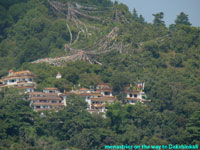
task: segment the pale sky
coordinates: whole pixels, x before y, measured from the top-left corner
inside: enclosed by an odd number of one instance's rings
[[[119,3],[123,3],[126,4],[129,8],[132,13],[133,8],[135,8],[139,15],[141,13],[147,22],[152,22],[154,17],[151,15],[160,12],[164,12],[164,20],[167,26],[170,24],[173,24],[178,14],[180,14],[180,12],[183,12],[189,16],[190,24],[191,22],[193,26],[197,26],[200,27],[200,0],[118,0]],[[113,1],[115,0],[111,0]]]

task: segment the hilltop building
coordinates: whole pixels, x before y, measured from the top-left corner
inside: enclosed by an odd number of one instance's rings
[[[59,95],[61,94],[58,90],[57,88],[46,88],[42,91],[44,92],[31,92],[27,93],[29,94],[30,106],[35,110],[33,111],[50,110],[58,110],[64,108],[65,105],[66,107],[66,102],[65,104],[61,96]]]
[[[90,113],[95,112],[106,112],[107,108],[106,109],[106,104],[109,104],[114,103],[115,99],[116,100],[114,96],[112,96],[112,89],[110,85],[105,83],[104,83],[97,85],[96,90],[97,91],[86,89],[87,88],[82,88],[78,90],[73,90],[69,92],[66,92],[60,95],[63,97],[63,101],[66,101],[68,96],[73,95],[78,95],[82,97],[84,97],[85,100],[88,104],[87,109]]]
[[[30,106],[35,110],[33,111],[52,110],[58,110],[64,108],[64,106],[67,106],[67,103],[66,103],[69,96],[73,95],[77,95],[83,97],[87,103],[88,104],[87,108],[88,112],[92,113],[93,112],[106,112],[107,108],[106,107],[107,102],[109,104],[114,103],[115,99],[116,100],[114,96],[112,94],[112,89],[110,85],[105,83],[97,85],[96,90],[90,90],[86,88],[81,88],[77,90],[72,90],[69,92],[60,93],[57,88],[46,88],[41,92],[31,92],[27,93],[29,94]]]
[[[101,112],[103,113],[107,111],[107,104],[111,104],[115,102],[117,100],[116,99],[113,95],[112,87],[107,83],[103,83],[99,84],[94,88],[90,87],[90,89],[85,88],[81,88],[77,90],[72,90],[68,92],[61,93],[58,89],[53,87],[49,88],[45,88],[42,92],[34,92],[35,87],[36,89],[36,84],[34,81],[35,75],[33,75],[30,71],[26,70],[15,72],[12,70],[10,70],[7,76],[3,77],[0,81],[0,90],[4,87],[13,87],[20,88],[25,90],[25,93],[28,93],[29,97],[28,100],[30,100],[30,106],[35,110],[33,111],[49,110],[53,110],[57,111],[64,108],[67,104],[67,100],[70,95],[77,95],[83,97],[87,103],[87,108],[88,112],[92,113],[95,112]],[[146,100],[146,95],[144,92],[144,83],[140,81],[138,81],[136,86],[132,86],[132,85],[126,87],[124,91],[126,103],[130,104],[134,104],[138,102],[144,103],[146,102],[150,102],[150,100]],[[56,77],[58,79],[62,78],[61,73],[60,75],[59,71]]]
[[[144,83],[140,81],[138,81],[136,87],[134,87],[131,85],[126,87],[124,92],[126,96],[125,100],[126,102],[126,103],[130,104],[134,104],[138,102],[144,103],[145,102],[150,102],[150,100],[146,100],[147,96],[146,98],[146,95],[143,90],[144,90]]]
[[[2,85],[1,83],[0,88],[7,87],[13,87],[20,88],[25,90],[25,92],[33,92],[36,87],[36,83],[34,81],[35,75],[30,72],[31,71],[25,70],[17,72],[15,72],[12,70],[10,70],[7,76],[6,76],[1,79]]]

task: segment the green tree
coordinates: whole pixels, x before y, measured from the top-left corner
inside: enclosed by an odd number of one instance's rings
[[[189,122],[187,124],[187,130],[190,134],[190,141],[195,144],[200,144],[200,139],[199,141],[200,137],[200,111],[198,110],[199,111],[195,111],[191,116],[189,119]]]
[[[163,20],[162,20],[164,17],[164,13],[162,12],[160,12],[152,15],[154,16],[153,24],[157,26],[162,26],[160,25],[164,26],[165,24]]]
[[[182,24],[183,25],[191,25],[191,23],[189,21],[188,15],[183,12],[181,12],[177,17],[175,21],[175,24],[178,25]]]
[[[145,23],[145,19],[144,18],[140,13],[139,18],[139,22],[141,23]]]
[[[16,142],[20,140],[20,136],[22,129],[27,129],[31,127],[34,123],[34,117],[35,117],[32,109],[29,105],[29,101],[24,100],[25,96],[26,95],[20,94],[24,92],[22,91],[16,90],[16,88],[12,88],[8,89],[5,89],[0,100],[0,125],[1,123],[0,130],[0,141],[12,141],[12,143]],[[1,145],[3,144],[2,142]],[[9,145],[10,146],[13,144]]]
[[[170,63],[172,66],[177,67],[183,67],[184,66],[183,63],[182,55],[180,54],[176,54],[174,58],[171,58]]]
[[[139,16],[135,8],[133,10],[132,16],[133,20],[138,21],[136,22],[144,23],[144,21],[145,21],[143,16],[140,14]]]
[[[138,14],[135,8],[134,7],[132,15],[133,19],[133,20],[138,21]]]

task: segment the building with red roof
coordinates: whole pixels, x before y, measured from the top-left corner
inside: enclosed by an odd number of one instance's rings
[[[13,87],[20,88],[25,90],[25,92],[33,92],[36,87],[36,83],[34,81],[35,75],[33,74],[28,70],[24,70],[16,72],[12,71],[14,70],[9,70],[9,71],[8,75],[2,78],[1,81],[2,83],[0,87],[2,88],[5,87]]]
[[[57,90],[59,89],[55,88],[51,87],[52,88],[46,88],[42,91],[44,92],[31,92],[27,93],[29,94],[30,105],[34,110],[35,111],[50,110],[54,110],[56,111],[61,109],[65,107],[63,106],[66,106],[64,101],[62,97],[60,95],[61,93]]]

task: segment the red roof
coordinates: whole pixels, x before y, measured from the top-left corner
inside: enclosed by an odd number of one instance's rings
[[[11,72],[14,72],[14,70],[9,70],[9,74]]]
[[[28,99],[30,100],[62,100],[61,97],[32,97],[30,98]]]
[[[47,105],[60,106],[64,106],[64,104],[62,103],[33,103],[30,105],[35,105],[39,106],[44,105],[42,106]]]
[[[96,98],[91,98],[91,101],[114,101],[116,99],[113,97],[100,97]]]
[[[46,88],[43,90],[59,90],[57,88],[53,87],[48,87],[50,88]]]
[[[51,93],[37,92],[29,92],[29,95],[39,95],[52,96],[58,96],[58,94],[56,93]]]
[[[36,77],[32,74],[26,75],[17,75],[14,73],[13,75],[7,76],[2,78],[2,81],[9,79],[15,79],[18,78],[16,79],[20,78],[33,77],[31,78]]]
[[[90,90],[86,88],[83,88],[79,89],[79,91],[86,91]]]

